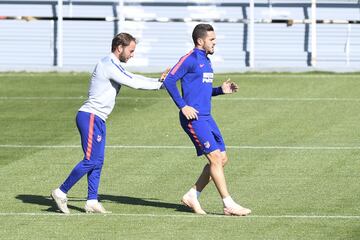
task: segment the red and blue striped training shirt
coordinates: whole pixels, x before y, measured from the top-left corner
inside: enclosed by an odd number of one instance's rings
[[[211,114],[211,97],[216,95],[223,94],[221,87],[214,88],[212,87],[213,79],[213,71],[210,60],[205,51],[197,48],[195,48],[180,59],[176,65],[171,70],[164,81],[164,85],[175,103],[178,107],[180,109],[187,105],[197,109],[199,116],[207,116]],[[181,79],[181,90],[182,94],[179,93],[176,82]]]

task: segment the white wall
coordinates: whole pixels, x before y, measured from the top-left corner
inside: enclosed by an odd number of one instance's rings
[[[192,29],[199,22],[137,22],[127,21],[119,27],[117,22],[95,21],[64,21],[64,67],[60,69],[56,68],[56,37],[58,32],[55,21],[43,20],[32,21],[0,20],[0,71],[12,70],[61,70],[91,71],[98,59],[109,53],[112,36],[121,29],[134,35],[139,41],[135,57],[128,64],[130,69],[138,71],[159,71],[176,63],[178,59],[193,47],[191,36]],[[298,69],[309,69],[311,52],[311,26],[307,24],[298,24],[288,27],[284,24],[266,24],[256,23],[255,28],[255,70]],[[181,18],[217,18],[246,19],[248,15],[248,0],[230,1],[211,0],[195,1],[144,1],[126,1],[123,11],[126,18],[154,18],[158,17]],[[317,67],[332,70],[360,70],[360,24],[352,24],[349,32],[348,24],[318,24],[318,56]],[[217,43],[215,55],[211,56],[216,72],[227,71],[239,72],[248,70],[249,52],[248,26],[242,23],[213,23],[217,34]],[[255,0],[255,19],[302,19],[311,17],[310,1]],[[17,1],[8,1],[0,0],[0,16],[56,16],[56,1],[29,0]],[[117,1],[72,0],[72,7],[64,0],[64,16],[83,17],[96,17],[117,16]],[[345,19],[360,20],[359,2],[355,0],[332,1],[318,0],[317,19]],[[350,44],[348,60],[345,47],[348,40]]]

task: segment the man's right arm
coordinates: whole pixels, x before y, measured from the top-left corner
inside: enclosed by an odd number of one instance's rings
[[[167,76],[163,82],[165,87],[169,93],[173,100],[177,106],[188,120],[193,119],[197,119],[198,117],[197,115],[198,111],[192,107],[187,105],[185,101],[181,96],[178,89],[176,84],[178,80],[184,77],[184,75],[190,71],[192,67],[192,64],[191,59],[186,59],[187,56],[185,56],[172,68]]]
[[[182,78],[190,71],[191,67],[191,58],[190,60],[186,54],[185,56],[181,58],[177,64],[172,68],[165,79],[163,83],[168,92],[175,103],[179,109],[181,109],[186,106],[186,103],[180,94],[176,84],[178,80]]]
[[[163,83],[169,94],[179,109],[180,109],[187,105],[181,96],[177,87],[177,82],[180,78],[177,77],[179,76],[173,75],[171,73],[171,71],[165,79]]]
[[[116,63],[112,62],[109,64],[107,64],[106,69],[106,73],[108,78],[114,80],[114,81],[132,88],[137,89],[142,89],[151,90],[160,89],[162,83],[157,80],[159,79],[148,78],[144,76],[138,75],[125,70],[121,65],[117,65]]]

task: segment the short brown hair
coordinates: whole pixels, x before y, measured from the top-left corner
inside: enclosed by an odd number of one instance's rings
[[[200,37],[202,39],[206,37],[208,31],[214,31],[213,27],[209,24],[200,24],[196,25],[193,31],[192,36],[193,41],[196,47],[198,45],[197,41]]]
[[[128,33],[119,33],[113,38],[112,43],[112,52],[114,52],[119,45],[123,46],[124,47],[128,46],[133,40],[136,44],[136,38],[135,38],[131,35]]]

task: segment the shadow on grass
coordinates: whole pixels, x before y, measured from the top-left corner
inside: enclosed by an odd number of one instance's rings
[[[34,204],[42,206],[48,206],[49,208],[42,211],[53,212],[59,212],[59,211],[56,205],[55,200],[54,202],[50,196],[35,195],[31,195],[21,194],[19,195],[17,195],[16,198],[17,199],[21,200],[23,203]],[[85,212],[85,210],[81,208],[68,204],[68,208],[74,210]]]
[[[146,206],[153,207],[170,209],[174,209],[175,211],[184,212],[191,212],[189,208],[183,205],[174,203],[162,202],[157,199],[141,198],[132,197],[126,196],[118,196],[101,194],[99,196],[100,200],[123,204],[132,205]]]
[[[180,204],[162,202],[157,199],[148,199],[140,198],[125,196],[119,196],[99,194],[99,199],[102,201],[131,205],[145,206],[152,207],[171,209],[181,212],[191,212],[190,209]],[[48,206],[49,208],[43,211],[54,212],[59,212],[55,202],[51,198],[50,196],[35,195],[25,194],[16,195],[16,199],[20,200],[24,203],[30,204],[34,204],[42,206]],[[71,205],[71,202],[77,202],[81,201],[85,202],[85,199],[73,198],[69,198],[68,203],[68,209],[73,210],[84,212],[84,209]]]

